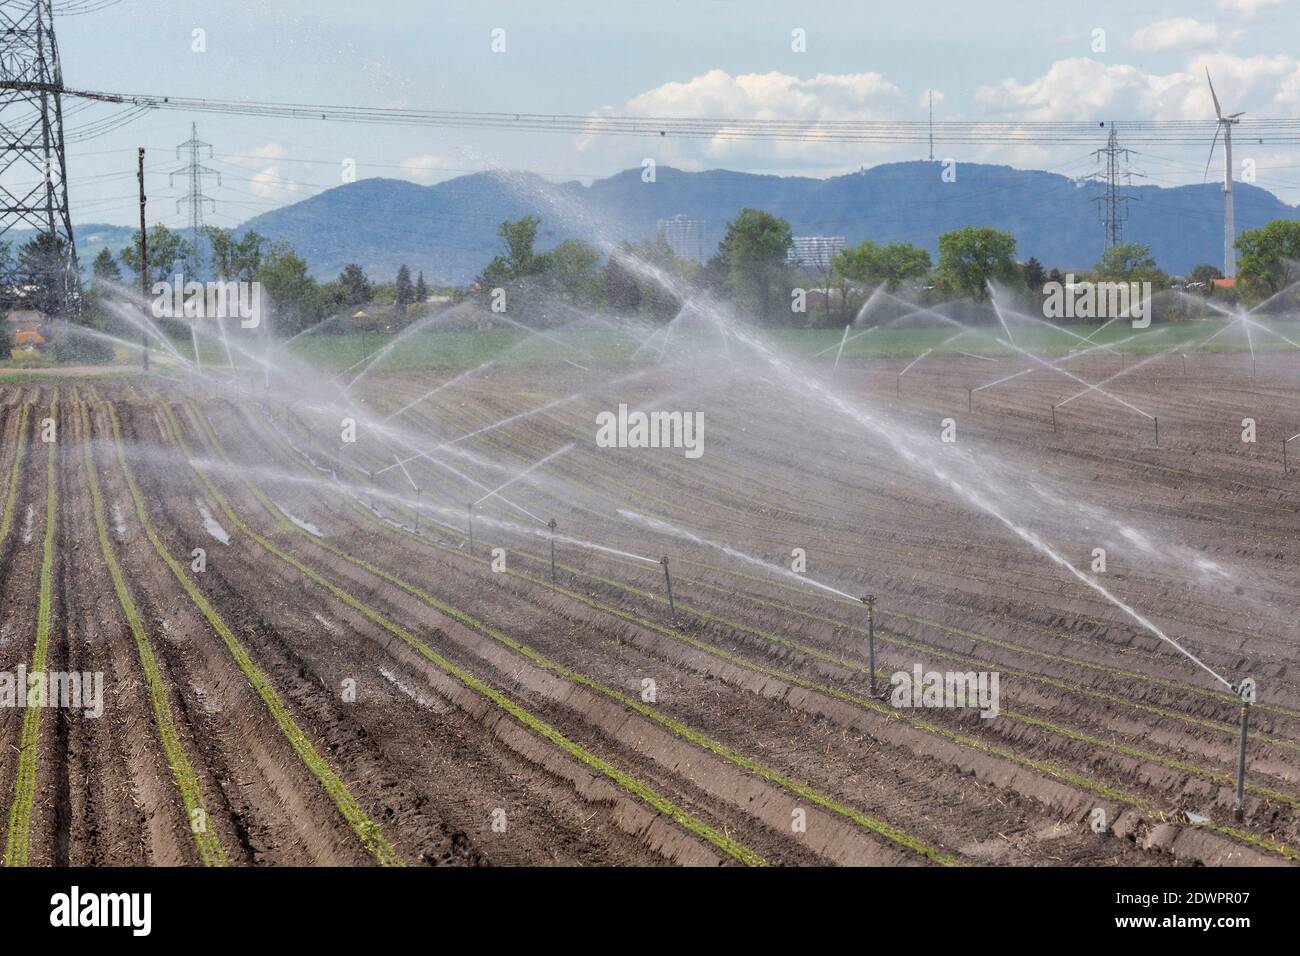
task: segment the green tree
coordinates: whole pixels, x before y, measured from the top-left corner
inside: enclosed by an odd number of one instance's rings
[[[416,303],[422,304],[426,302],[430,293],[421,269],[418,273],[414,291]]]
[[[789,222],[761,210],[746,207],[728,226],[718,250],[727,264],[729,280],[739,303],[761,319],[770,319],[775,313],[779,298],[783,296],[788,275],[787,256],[793,244],[793,238]]]
[[[635,276],[624,263],[624,259],[631,251],[631,245],[625,240],[621,243],[618,251],[610,255],[605,267],[603,276],[604,294],[610,308],[624,314],[634,313],[640,308],[641,302],[640,288]]]
[[[148,261],[147,277],[150,282],[171,282],[178,264],[182,264],[188,257],[190,247],[181,234],[174,232],[161,224],[157,224],[149,230],[147,247]],[[130,272],[138,278],[140,274],[140,235],[135,233],[132,244],[120,250],[120,259]]]
[[[593,246],[579,239],[567,239],[560,243],[550,252],[548,273],[561,292],[572,301],[583,304],[596,304],[601,300],[603,290],[600,272],[601,253]]]
[[[58,314],[63,307],[65,286],[69,264],[68,248],[65,241],[55,233],[38,233],[20,247],[16,256],[15,271],[20,283],[27,287],[24,298],[27,305],[49,315]]]
[[[259,256],[260,262],[253,281],[260,283],[262,292],[270,301],[276,334],[283,336],[293,335],[318,322],[323,312],[320,294],[315,280],[310,276],[305,260],[295,254],[286,242],[275,242],[270,245],[265,254]]]
[[[96,257],[92,266],[92,274],[96,279],[111,281],[120,281],[122,277],[121,270],[111,251],[106,247],[102,247]]]
[[[542,219],[533,215],[528,215],[514,221],[504,220],[498,228],[498,235],[505,246],[505,254],[497,256],[490,262],[479,279],[481,285],[487,288],[503,285],[507,282],[536,274],[545,267],[545,260],[539,262],[534,250],[535,237]]]
[[[250,281],[260,267],[263,255],[269,243],[267,237],[250,230],[237,239],[227,230],[217,227],[206,227],[205,232],[209,240],[212,272],[216,278],[226,281]]]
[[[931,257],[926,249],[902,242],[897,242],[882,246],[866,240],[860,245],[842,250],[836,256],[833,263],[836,274],[858,283],[875,286],[883,283],[893,292],[905,284],[924,278],[932,267]]]
[[[1207,298],[1212,296],[1214,291],[1214,281],[1223,278],[1222,271],[1216,266],[1206,263],[1202,263],[1193,267],[1189,274],[1189,282],[1200,287],[1201,293]]]
[[[987,294],[990,281],[1019,285],[1023,278],[1015,260],[1016,240],[1011,234],[988,227],[968,227],[943,233],[938,240],[940,259],[937,271],[941,283],[954,293],[966,295],[981,302]]]
[[[410,271],[406,264],[402,264],[399,268],[394,285],[394,302],[399,312],[404,314],[407,308],[414,300],[414,287],[411,280]]]
[[[349,263],[341,271],[338,280],[338,285],[342,288],[343,304],[349,306],[360,306],[372,301],[373,289],[371,282],[359,264]]]
[[[1300,278],[1300,220],[1279,219],[1270,222],[1263,227],[1241,233],[1234,244],[1239,254],[1237,266],[1237,279],[1249,299],[1260,300],[1277,294]]]
[[[1036,258],[1031,256],[1024,264],[1023,273],[1025,284],[1030,291],[1039,292],[1047,280],[1047,273],[1043,266]]]
[[[1119,282],[1151,282],[1153,286],[1162,288],[1168,286],[1168,276],[1158,266],[1147,245],[1134,244],[1116,244],[1105,250],[1095,265],[1093,271],[1099,280]]]

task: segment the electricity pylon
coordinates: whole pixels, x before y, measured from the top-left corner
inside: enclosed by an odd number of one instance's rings
[[[13,241],[12,230],[35,229],[39,242],[19,273],[19,266],[8,256],[0,267],[0,296],[5,306],[37,308],[48,315],[66,318],[80,314],[80,279],[68,202],[62,107],[63,83],[54,29],[51,0],[0,0],[0,241]]]
[[[1121,244],[1123,240],[1123,225],[1127,218],[1127,204],[1132,197],[1120,192],[1120,176],[1127,178],[1132,175],[1126,166],[1131,150],[1120,147],[1116,127],[1112,124],[1110,129],[1107,147],[1093,151],[1101,168],[1095,177],[1105,185],[1104,193],[1093,200],[1099,204],[1099,211],[1105,233],[1105,249]]]
[[[172,172],[169,177],[169,186],[177,175],[188,176],[188,192],[177,200],[177,212],[183,204],[189,203],[190,254],[186,262],[186,271],[190,277],[197,278],[203,263],[202,244],[204,230],[203,215],[204,203],[211,203],[215,212],[215,200],[203,193],[203,176],[208,175],[217,176],[217,184],[221,185],[220,173],[201,164],[200,155],[205,148],[210,159],[213,154],[213,146],[197,139],[196,124],[192,123],[190,139],[177,147],[177,158],[183,158],[182,151],[189,151],[189,160],[186,166]]]

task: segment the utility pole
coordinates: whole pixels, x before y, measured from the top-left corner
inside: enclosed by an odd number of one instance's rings
[[[187,165],[169,174],[169,186],[173,184],[176,176],[183,175],[188,178],[188,192],[177,200],[177,213],[183,204],[189,203],[190,254],[185,265],[188,275],[196,278],[203,265],[202,245],[203,241],[203,209],[205,203],[211,203],[215,212],[215,200],[203,193],[203,176],[216,175],[218,187],[221,185],[220,173],[201,164],[200,155],[202,150],[207,149],[209,159],[213,157],[213,148],[211,144],[201,141],[197,137],[196,124],[192,123],[190,139],[177,147],[177,159],[183,158],[182,151],[187,151],[189,155]]]
[[[146,212],[146,196],[144,186],[144,165],[145,149],[141,146],[138,150],[138,170],[140,229],[140,277],[142,300],[147,304],[149,300]],[[149,351],[150,343],[147,328],[148,317],[146,317],[146,324],[142,332],[142,367],[146,372],[149,368]]]
[[[50,0],[3,0],[0,4],[0,169],[17,181],[30,177],[37,186],[0,190],[0,239],[14,229],[32,229],[47,243],[42,252],[40,285],[45,293],[40,307],[53,317],[77,316],[81,310],[80,278],[67,195],[67,178],[61,98],[64,90]],[[0,285],[9,289],[33,277],[17,275],[16,265],[7,265],[0,276]]]
[[[1107,146],[1094,151],[1093,155],[1097,157],[1100,169],[1094,178],[1104,183],[1105,192],[1093,200],[1099,204],[1099,211],[1105,234],[1105,249],[1122,243],[1124,222],[1127,218],[1127,203],[1132,197],[1120,193],[1120,177],[1127,179],[1132,175],[1127,166],[1130,150],[1120,147],[1116,127],[1111,123]]]
[[[933,90],[928,90],[929,108],[929,161],[934,162],[934,147],[933,124]]]

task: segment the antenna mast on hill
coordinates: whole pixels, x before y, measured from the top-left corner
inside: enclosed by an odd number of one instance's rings
[[[211,203],[215,212],[215,200],[203,194],[203,175],[213,175],[217,176],[217,184],[221,185],[220,173],[200,164],[200,153],[205,148],[210,159],[213,155],[213,145],[197,140],[196,124],[192,123],[190,139],[177,147],[177,159],[183,158],[182,151],[189,150],[189,161],[186,166],[172,172],[169,177],[169,186],[179,174],[188,176],[188,192],[177,200],[178,213],[183,203],[189,203],[190,253],[186,263],[186,272],[195,277],[202,267],[203,211],[204,203]]]
[[[929,108],[929,161],[934,162],[933,113],[933,90],[928,90]]]
[[[1119,146],[1116,126],[1111,123],[1107,146],[1094,152],[1100,168],[1094,177],[1105,184],[1104,194],[1094,199],[1099,205],[1099,210],[1105,233],[1105,248],[1108,249],[1123,242],[1123,225],[1127,218],[1127,203],[1132,197],[1120,193],[1120,177],[1124,178],[1127,183],[1132,174],[1128,167],[1128,158],[1132,151]]]

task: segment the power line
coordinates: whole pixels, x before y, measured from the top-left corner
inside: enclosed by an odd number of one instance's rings
[[[304,119],[371,125],[489,129],[594,135],[879,144],[928,143],[932,128],[935,142],[950,144],[1047,145],[1092,144],[1106,124],[1089,121],[999,120],[949,120],[941,121],[706,118],[561,114],[407,109],[196,98],[60,89],[64,95],[151,109],[271,118]],[[1197,120],[1138,120],[1121,122],[1127,142],[1137,145],[1169,144],[1196,145],[1214,132],[1217,123]],[[1300,119],[1256,118],[1241,121],[1241,134],[1275,144],[1300,142]]]

